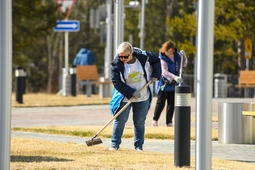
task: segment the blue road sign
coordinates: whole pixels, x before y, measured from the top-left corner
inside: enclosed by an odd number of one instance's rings
[[[68,20],[66,21],[57,21],[57,23],[56,27],[53,28],[54,31],[61,32],[69,31],[70,32],[75,32],[79,31],[79,21],[77,20]]]

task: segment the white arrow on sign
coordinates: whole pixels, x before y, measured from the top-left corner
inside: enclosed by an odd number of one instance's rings
[[[54,31],[59,31],[57,32],[66,31],[73,31],[71,32],[79,31],[79,21],[75,20],[68,21],[68,20],[66,21],[57,21],[57,25],[58,26],[54,27]]]
[[[62,25],[57,25],[58,28],[67,28],[72,27],[70,28],[75,28],[79,25],[75,24],[60,24]]]

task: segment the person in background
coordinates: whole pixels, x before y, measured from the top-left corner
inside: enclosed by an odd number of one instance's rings
[[[174,94],[175,86],[183,82],[182,77],[179,77],[180,74],[181,58],[180,54],[178,50],[171,41],[168,41],[164,43],[159,51],[159,56],[161,64],[162,75],[160,79],[160,80],[155,83],[155,89],[158,96],[154,113],[152,124],[153,128],[158,126],[158,121],[160,117],[161,113],[164,108],[166,99],[167,100],[166,117],[166,125],[169,127],[173,126],[172,120],[174,112]],[[183,67],[186,67],[187,63],[187,59],[186,55],[184,55],[183,62]]]
[[[113,92],[112,99],[110,103],[111,113],[113,116],[122,108],[128,103],[130,99],[135,98],[135,100],[115,119],[111,141],[111,148],[108,150],[118,150],[120,146],[121,142],[121,138],[128,118],[131,107],[133,112],[134,134],[134,146],[135,150],[139,151],[143,150],[145,127],[145,122],[146,118],[152,99],[152,92],[148,86],[144,91],[140,92],[138,91],[150,81],[154,82],[160,78],[160,60],[154,53],[150,52],[144,52],[139,49],[131,47],[133,46],[128,42],[124,42],[119,45],[117,49],[117,53],[114,59],[111,64],[111,76],[112,82],[114,86]],[[152,66],[152,74],[150,66]]]
[[[92,65],[96,62],[96,58],[92,52],[92,51],[85,48],[81,48],[77,54],[73,62],[73,66],[82,65]],[[80,84],[82,92],[82,94],[86,94],[86,85],[81,82],[78,84]],[[92,86],[92,94],[96,94],[96,86],[94,83]]]
[[[93,65],[96,60],[96,58],[92,52],[92,51],[85,48],[81,48],[77,54],[73,62],[73,64],[74,66],[79,65]]]

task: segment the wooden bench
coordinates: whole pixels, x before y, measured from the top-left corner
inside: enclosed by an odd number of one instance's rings
[[[99,77],[96,65],[78,65],[76,66],[77,72],[77,79],[78,81],[82,81],[82,83],[86,85],[86,92],[88,97],[90,97],[92,92],[92,85],[95,84],[99,85],[102,84],[110,84],[113,82],[109,81],[99,81]]]
[[[235,86],[238,88],[251,88],[255,87],[255,70],[250,71],[244,70],[246,71],[240,71],[239,84]]]
[[[241,72],[240,70],[239,84],[235,85],[235,87],[240,88],[244,88],[245,92],[244,90],[244,97],[251,97],[250,95],[252,94],[253,96],[252,91],[251,87],[252,88],[255,88],[255,70],[242,70]]]
[[[78,65],[76,66],[77,70],[77,80],[88,81],[98,81],[99,78],[97,69],[96,65]]]

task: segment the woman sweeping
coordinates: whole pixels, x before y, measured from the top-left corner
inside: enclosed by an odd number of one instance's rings
[[[152,93],[149,87],[141,92],[139,90],[146,85],[149,81],[153,82],[160,78],[160,62],[158,58],[154,53],[150,52],[144,52],[139,49],[133,48],[129,42],[123,42],[118,46],[117,51],[115,58],[111,64],[111,78],[114,86],[112,99],[110,104],[111,110],[112,115],[114,115],[122,108],[128,103],[131,98],[135,98],[135,100],[115,119],[114,123],[113,132],[111,140],[111,148],[108,150],[118,150],[120,146],[121,142],[121,138],[128,118],[131,107],[133,112],[134,134],[134,146],[135,150],[141,151],[143,150],[145,127],[145,122],[148,111],[152,98]],[[153,72],[151,73],[150,69],[151,65]]]

